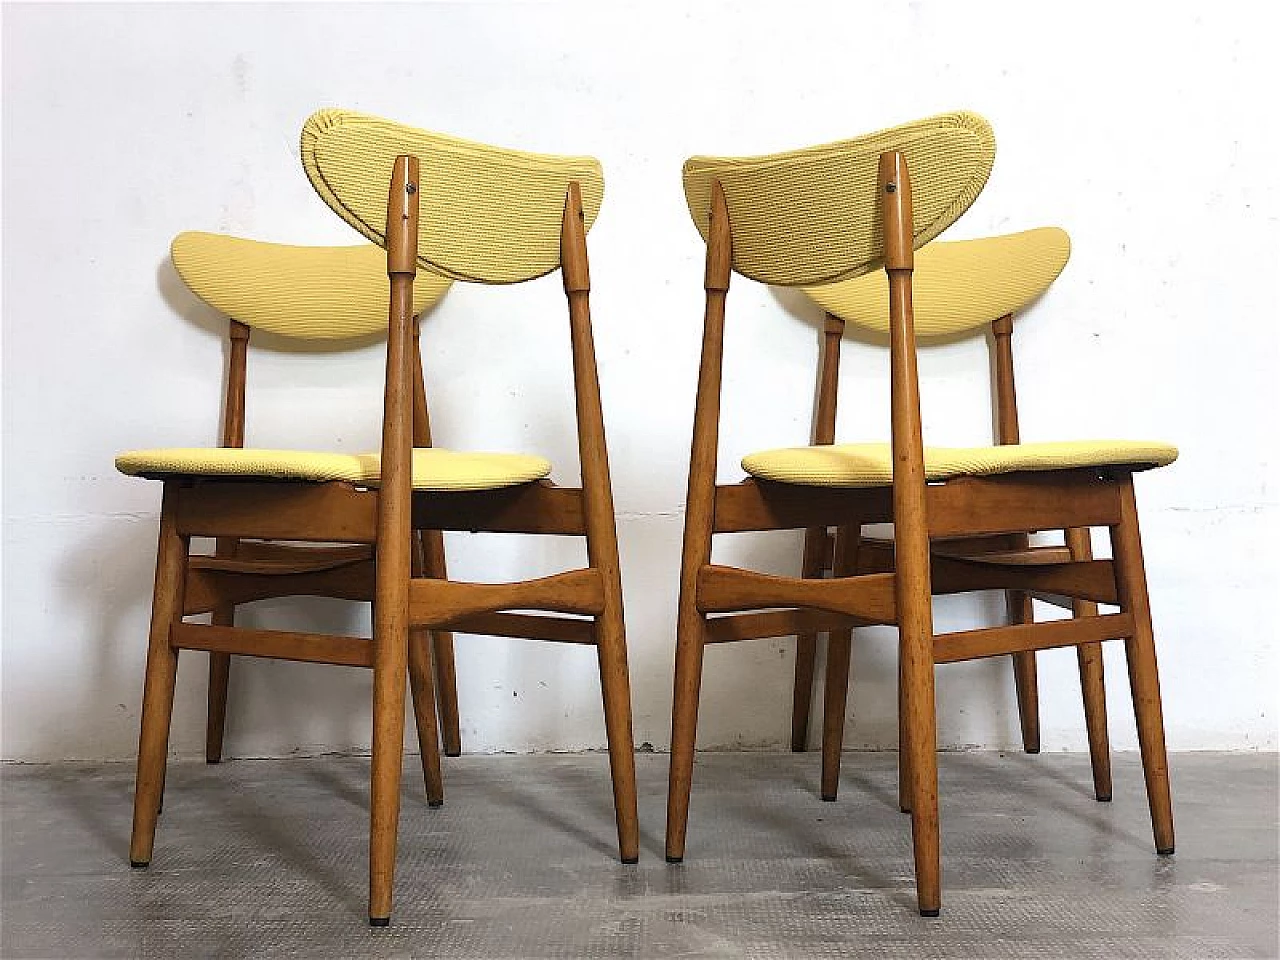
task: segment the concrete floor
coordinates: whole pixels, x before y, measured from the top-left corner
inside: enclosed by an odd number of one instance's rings
[[[745,957],[1012,957],[1203,958],[1277,956],[1277,756],[1186,754],[1172,757],[1179,852],[1170,859],[1154,855],[1137,757],[1117,756],[1115,802],[1102,805],[1091,799],[1087,758],[1078,755],[944,754],[941,758],[945,906],[940,920],[921,920],[914,908],[908,821],[896,811],[894,754],[848,754],[840,802],[823,804],[816,795],[817,755],[710,754],[699,757],[686,862],[672,867],[662,857],[666,756],[640,755],[642,858],[636,867],[617,863],[605,756],[467,757],[446,762],[448,800],[440,810],[425,807],[414,757],[407,762],[395,915],[391,927],[373,931],[365,924],[367,760],[349,757],[172,765],[152,869],[133,872],[126,866],[133,770],[128,764],[8,766],[3,769],[3,957]]]

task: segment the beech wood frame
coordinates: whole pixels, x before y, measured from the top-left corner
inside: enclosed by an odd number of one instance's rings
[[[666,859],[680,863],[685,853],[704,644],[831,631],[833,651],[827,677],[827,732],[842,725],[848,651],[849,632],[857,625],[888,622],[899,627],[902,796],[911,814],[918,906],[922,916],[938,916],[941,905],[934,670],[938,663],[1124,638],[1156,851],[1173,853],[1174,839],[1157,668],[1131,471],[1080,469],[960,478],[937,484],[925,481],[912,302],[911,189],[904,157],[890,150],[881,156],[877,202],[883,214],[889,292],[893,479],[889,487],[861,489],[811,487],[751,479],[732,486],[715,484],[725,308],[732,266],[732,229],[722,186],[712,183],[705,277],[706,307],[692,441],[679,601],[666,836]],[[709,563],[713,534],[749,530],[816,529],[841,528],[831,550],[837,577],[828,580],[770,576]],[[1006,588],[1067,597],[1076,602],[1115,602],[1121,612],[1102,616],[1077,608],[1075,619],[934,634],[931,595],[980,588]],[[1021,539],[1028,531],[1095,527],[1109,527],[1114,560],[1076,559],[1058,548],[1032,555],[1049,562],[1027,565]],[[1012,535],[987,556],[950,555],[938,540]],[[862,524],[893,522],[892,552],[859,542]],[[824,749],[823,793],[834,792],[831,749]],[[827,548],[810,540],[811,555]]]
[[[373,669],[369,921],[381,927],[390,921],[398,823],[406,679],[411,683],[429,800],[443,799],[428,632],[438,639],[451,633],[473,633],[594,644],[598,651],[620,856],[628,864],[638,859],[638,830],[629,684],[615,523],[589,307],[590,278],[579,184],[568,184],[561,230],[561,267],[569,312],[582,486],[570,489],[544,481],[491,491],[418,492],[411,489],[412,448],[430,441],[411,301],[418,237],[418,159],[402,156],[396,161],[389,195],[387,241],[390,298],[380,488],[370,489],[343,482],[324,483],[179,477],[164,481],[152,620],[145,683],[130,858],[136,868],[150,864],[161,800],[178,654],[183,649],[369,667]],[[446,530],[545,533],[586,537],[588,568],[506,585],[447,581],[439,532]],[[372,639],[236,628],[224,612],[251,600],[299,594],[333,596],[375,603]],[[189,556],[191,536],[218,537],[217,557]],[[228,421],[228,438],[242,442],[243,404]],[[212,611],[217,619],[210,625],[184,623],[184,616]],[[264,542],[273,540],[345,544],[323,548]]]

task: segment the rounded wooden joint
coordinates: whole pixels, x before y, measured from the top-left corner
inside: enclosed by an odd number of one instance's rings
[[[909,270],[913,268],[913,228],[910,180],[905,159],[899,151],[889,151],[880,156],[878,183],[883,216],[886,270]]]
[[[827,334],[843,335],[846,325],[846,321],[842,318],[830,313],[825,314],[824,331]]]
[[[999,337],[1006,337],[1011,336],[1013,328],[1013,320],[1011,314],[1007,314],[992,321],[992,325],[993,333]]]
[[[411,276],[416,275],[419,216],[419,162],[417,157],[402,155],[394,163],[387,207],[386,241],[388,274],[406,274]]]
[[[561,268],[565,293],[584,293],[590,290],[589,266],[586,249],[586,235],[585,214],[582,203],[580,187],[577,181],[572,181],[567,185],[561,232]]]
[[[248,341],[250,338],[250,327],[246,324],[232,318],[229,323],[229,338],[233,341]]]

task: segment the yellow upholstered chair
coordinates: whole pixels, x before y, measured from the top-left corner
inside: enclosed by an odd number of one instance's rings
[[[1058,228],[1044,228],[968,241],[932,243],[917,251],[913,276],[915,327],[917,341],[977,335],[991,327],[998,444],[1020,443],[1011,340],[1013,316],[1042,294],[1064,269],[1070,254],[1070,237]],[[889,329],[887,284],[881,271],[850,280],[806,289],[810,297],[826,311],[816,396],[813,445],[834,445],[841,341],[846,321],[865,331],[884,335]],[[1093,641],[1076,648],[1097,800],[1109,800],[1112,791],[1101,646]],[[1092,556],[1088,530],[1066,530],[1064,547],[1028,547],[1025,534],[1001,534],[964,541],[938,542],[933,549],[939,561],[999,553],[1005,562],[1013,562],[1020,551],[1028,564]],[[824,700],[822,795],[835,799],[842,741],[850,636],[845,630],[830,635],[828,683]],[[792,747],[799,752],[807,749],[817,638],[813,635],[798,636],[792,719]],[[1040,746],[1035,652],[1013,654],[1015,683],[1024,750],[1035,754]],[[806,532],[802,575],[819,578],[829,573],[835,552],[835,531],[817,527]],[[1018,624],[1032,620],[1031,594],[1013,589],[1006,594],[1010,620]],[[1098,612],[1094,601],[1043,597],[1087,617]],[[766,475],[782,461],[777,454],[752,458],[752,464]],[[861,555],[892,545],[862,538]],[[976,453],[1000,466],[998,447]]]
[[[175,238],[170,252],[179,277],[198,298],[229,318],[229,343],[222,443],[223,448],[244,447],[247,348],[253,328],[297,341],[341,341],[385,331],[385,253],[375,245],[316,247],[276,244],[201,232],[186,232]],[[345,548],[307,547],[225,539],[217,547],[219,569],[239,573],[238,582],[254,580],[253,599],[263,599],[273,583],[288,589],[325,589],[319,578],[295,575],[352,569],[373,556],[369,547]],[[441,738],[447,755],[461,752],[452,636],[441,631],[432,637]],[[222,757],[231,654],[210,653],[206,750],[206,762],[217,763]],[[430,308],[451,285],[449,280],[426,273],[415,280],[414,317]],[[428,568],[444,576],[443,538],[439,531],[418,532]],[[431,446],[424,391],[414,397],[421,405],[419,446]],[[234,622],[235,603],[226,603],[213,610],[213,623],[227,627]],[[239,470],[237,455],[206,451],[211,471],[220,464]],[[208,569],[206,559],[192,558],[197,569]]]
[[[380,261],[391,281],[381,453],[351,454],[265,450],[153,450],[124,454],[119,469],[164,481],[156,584],[141,731],[131,859],[140,866],[151,861],[178,651],[189,648],[372,667],[373,683],[369,920],[377,926],[389,923],[396,851],[406,676],[428,701],[432,683],[425,631],[450,631],[557,640],[595,645],[599,654],[621,858],[634,863],[638,850],[630,705],[615,528],[589,314],[585,236],[604,194],[601,168],[593,158],[537,155],[489,147],[343,111],[326,110],[308,119],[301,136],[304,168],[321,197],[364,235],[387,249]],[[451,279],[511,284],[549,273],[561,268],[569,307],[583,487],[561,488],[546,481],[552,465],[528,454],[474,454],[424,447],[419,363],[413,348],[418,275],[434,289]],[[187,555],[191,535],[349,544],[374,553],[361,567],[361,578],[343,577],[353,599],[374,600],[373,638],[325,636],[183,623],[197,569]],[[588,567],[514,585],[449,582],[414,545],[413,532],[436,530],[520,532],[585,536]],[[236,589],[233,573],[203,578],[219,603]],[[422,701],[417,710],[420,733],[435,719]],[[387,309],[387,282],[384,278],[376,303]]]
[[[912,303],[914,249],[923,246],[961,215],[985,185],[994,155],[994,138],[986,122],[970,113],[938,116],[856,139],[786,154],[752,158],[693,157],[684,167],[689,210],[707,245],[704,334],[694,422],[679,601],[666,849],[670,862],[684,857],[703,649],[709,643],[842,631],[864,624],[898,625],[905,789],[911,816],[920,913],[936,916],[941,904],[934,669],[940,663],[1125,637],[1157,850],[1172,852],[1173,834],[1155,656],[1132,484],[1133,471],[1170,462],[1177,452],[1161,444],[1034,444],[972,449],[925,449],[922,444]],[[851,280],[882,268],[888,277],[882,291],[890,336],[892,443],[810,447],[754,454],[742,460],[749,477],[736,485],[715,483],[725,308],[731,272],[776,285],[811,288]],[[930,596],[963,589],[1018,589],[1120,605],[1119,613],[935,635]],[[831,579],[779,577],[711,563],[711,543],[717,532],[838,527]],[[990,535],[1108,526],[1115,560],[1075,560],[1056,557],[1048,564],[1006,563],[1000,554],[945,562],[931,559],[931,542]],[[892,549],[859,549],[862,525],[893,522]]]

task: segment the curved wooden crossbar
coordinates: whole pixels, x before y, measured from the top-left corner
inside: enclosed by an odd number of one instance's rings
[[[896,615],[894,592],[895,573],[883,573],[828,580],[781,577],[716,565],[706,565],[701,568],[698,577],[698,608],[703,614],[797,606],[814,608],[857,617],[872,623],[891,623]]]
[[[603,610],[605,586],[597,569],[583,569],[513,584],[491,584],[416,578],[411,581],[409,589],[409,620],[412,626],[445,626],[466,616],[510,610],[533,609],[566,614],[597,615]]]

